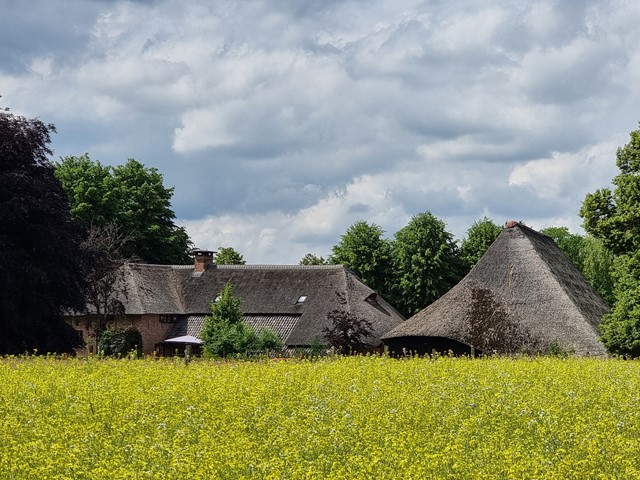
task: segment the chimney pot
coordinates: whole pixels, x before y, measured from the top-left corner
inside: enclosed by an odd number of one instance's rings
[[[195,272],[204,272],[209,266],[213,264],[213,260],[215,252],[210,250],[200,249],[194,249],[190,252],[194,257],[194,266]]]
[[[514,228],[514,227],[519,225],[519,222],[514,220],[510,220],[506,222],[506,228]]]

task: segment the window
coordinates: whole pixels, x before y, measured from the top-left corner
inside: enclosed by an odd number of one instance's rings
[[[173,315],[166,314],[162,314],[160,315],[159,316],[159,321],[162,323],[171,323],[175,321],[175,316]]]
[[[302,304],[306,301],[307,297],[307,295],[301,295],[298,299],[296,303],[297,305],[301,305]]]

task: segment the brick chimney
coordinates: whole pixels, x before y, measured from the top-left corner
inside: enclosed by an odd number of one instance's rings
[[[514,228],[514,227],[519,225],[519,222],[514,220],[510,220],[505,223],[506,228]]]
[[[208,250],[202,249],[194,249],[190,252],[194,257],[194,267],[196,273],[201,273],[205,271],[209,266],[213,264],[214,255],[216,252]]]

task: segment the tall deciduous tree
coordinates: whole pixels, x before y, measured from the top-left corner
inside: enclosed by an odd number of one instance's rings
[[[114,223],[130,241],[124,246],[123,253],[126,257],[135,257],[144,262],[159,264],[190,264],[189,251],[191,244],[185,229],[174,224],[175,214],[171,208],[170,200],[173,194],[173,188],[164,188],[162,175],[154,168],[148,168],[134,159],[129,159],[126,164],[114,167],[104,166],[99,162],[91,160],[87,154],[80,157],[66,157],[56,165],[56,174],[68,195],[70,202],[73,216],[89,226],[105,227]]]
[[[630,133],[630,142],[617,150],[617,165],[621,172],[612,181],[615,187],[613,191],[608,188],[599,189],[594,193],[586,195],[579,215],[585,220],[583,225],[586,231],[595,237],[602,239],[606,247],[616,254],[625,254],[640,249],[640,129]]]
[[[87,330],[96,343],[105,330],[109,319],[125,313],[123,301],[128,293],[126,286],[124,266],[126,262],[136,260],[135,258],[125,257],[123,251],[128,242],[126,235],[122,234],[116,224],[110,224],[104,227],[91,226],[85,245],[86,249],[95,258],[87,274],[87,279],[89,283],[86,295],[86,304],[89,314],[85,318]]]
[[[112,225],[118,208],[118,196],[114,185],[111,167],[103,165],[98,161],[90,160],[88,153],[78,157],[65,157],[61,163],[57,163],[55,173],[66,192],[70,202],[72,216],[87,225],[101,228],[108,225]]]
[[[586,196],[579,214],[584,220],[583,226],[588,233],[601,240],[606,248],[616,255],[614,271],[614,294],[615,304],[610,314],[604,317],[602,327],[602,338],[605,345],[613,353],[631,356],[640,356],[640,129],[630,132],[630,140],[628,144],[618,149],[616,163],[621,172],[613,179],[614,189],[604,188]]]
[[[459,251],[451,233],[446,231],[445,224],[428,211],[414,216],[408,224],[396,233],[392,245],[393,279],[393,300],[396,308],[406,316],[411,316],[431,303],[455,285],[463,276],[464,270]]]
[[[462,242],[460,252],[462,261],[466,269],[470,270],[484,254],[501,232],[502,228],[494,223],[491,219],[484,217],[481,220],[475,221],[471,227],[467,230],[467,234]]]
[[[242,254],[241,254],[231,247],[220,247],[217,252],[216,259],[216,263],[219,265],[243,265],[246,263],[244,259]]]
[[[79,336],[63,319],[63,313],[68,309],[81,310],[84,306],[84,292],[87,285],[86,272],[90,259],[82,248],[86,233],[81,224],[71,218],[67,197],[54,173],[54,166],[48,161],[50,137],[55,128],[36,119],[28,119],[0,111],[0,353],[21,353],[35,349],[44,352],[68,352],[81,343]]]
[[[640,357],[640,252],[631,252],[616,257],[613,270],[614,284],[613,292],[615,305],[610,313],[604,317],[601,327],[603,343],[611,353],[632,357]]]
[[[601,240],[588,235],[583,238],[583,242],[581,255],[582,261],[582,272],[586,279],[607,303],[611,306],[615,304],[614,289],[614,282],[613,273],[615,261],[615,256],[606,248]]]
[[[352,271],[366,284],[374,290],[384,296],[387,289],[387,282],[390,269],[390,242],[383,237],[384,231],[380,226],[360,220],[351,225],[346,232],[342,235],[339,243],[333,247],[329,262],[333,264],[343,264]]]

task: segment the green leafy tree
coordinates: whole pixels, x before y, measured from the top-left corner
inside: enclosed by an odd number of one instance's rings
[[[311,253],[307,253],[300,261],[299,264],[302,265],[324,265],[329,264],[327,260],[321,256],[317,256]]]
[[[616,256],[613,272],[615,284],[614,291],[615,305],[611,312],[604,317],[601,327],[603,343],[611,353],[631,357],[640,357],[640,252],[633,252],[628,254]]]
[[[245,322],[241,310],[241,300],[233,294],[233,285],[226,284],[222,292],[218,295],[217,300],[211,303],[211,315],[206,317],[202,334],[203,348],[204,355],[210,357],[225,357],[238,354],[245,355],[267,350],[281,350],[282,344],[276,333],[268,329],[263,330],[259,335],[256,330]]]
[[[241,343],[246,335],[241,308],[241,301],[233,293],[233,286],[228,283],[217,297],[216,301],[211,302],[211,315],[206,317],[202,334],[203,348],[203,352],[205,356],[213,357],[218,356],[222,357],[239,352]]]
[[[89,226],[104,227],[111,224],[116,225],[129,240],[122,250],[125,257],[133,257],[145,262],[159,264],[190,264],[189,252],[191,243],[185,229],[174,224],[175,214],[171,208],[170,201],[173,194],[173,188],[164,188],[162,175],[154,168],[148,168],[134,159],[129,159],[126,164],[114,167],[104,166],[97,161],[92,161],[87,153],[80,157],[65,157],[56,166],[56,174],[66,192],[70,202],[72,215]]]
[[[37,120],[16,116],[5,110],[0,113],[0,354],[17,354],[36,349],[42,352],[70,352],[82,343],[80,337],[63,319],[63,313],[71,309],[81,311],[84,307],[84,296],[87,286],[86,276],[93,257],[85,252],[84,243],[87,234],[81,223],[72,219],[68,199],[54,173],[54,168],[48,158],[52,153],[49,147],[51,133],[55,133],[55,127]]]
[[[89,225],[102,227],[112,224],[118,207],[118,199],[114,188],[111,167],[102,165],[99,161],[92,161],[87,153],[78,157],[65,157],[61,163],[56,164],[55,174],[68,196],[73,217]]]
[[[444,223],[429,212],[424,212],[414,216],[408,224],[396,233],[392,245],[393,279],[393,300],[397,309],[406,316],[411,316],[430,304],[455,285],[463,277],[464,269],[458,248],[451,233],[447,232]]]
[[[576,267],[582,271],[583,267],[584,236],[570,233],[567,227],[561,226],[563,227],[549,227],[541,230],[542,233],[552,238],[558,246],[569,258]]]
[[[606,248],[601,240],[588,235],[583,238],[582,255],[582,272],[587,280],[607,303],[611,306],[615,304],[614,287],[614,280],[613,273],[615,262],[615,256]]]
[[[466,270],[470,270],[480,259],[502,231],[502,227],[498,226],[490,218],[484,217],[481,220],[475,221],[471,227],[467,230],[467,234],[461,243],[460,255]]]
[[[219,247],[216,257],[216,263],[219,265],[243,265],[246,263],[242,255],[231,247]]]
[[[387,278],[390,268],[390,242],[383,237],[384,231],[380,226],[361,221],[354,222],[341,237],[340,242],[332,248],[332,254],[329,259],[330,264],[343,264],[352,271],[366,284],[374,290],[384,296],[387,289]]]
[[[268,351],[277,352],[282,351],[283,347],[283,343],[277,333],[271,329],[265,328],[258,335],[258,342],[260,349],[264,351]]]
[[[612,180],[615,189],[603,188],[586,196],[579,214],[584,220],[583,226],[588,233],[602,241],[607,250],[615,255],[613,274],[614,285],[613,290],[614,305],[610,313],[604,317],[602,325],[602,339],[610,352],[628,356],[640,356],[640,191],[640,129],[630,132],[630,140],[628,144],[618,149],[616,155],[616,163],[621,172]]]
[[[616,155],[617,159],[616,163],[621,173],[615,177],[612,182],[615,187],[613,191],[607,188],[600,189],[591,194],[587,194],[579,214],[584,220],[583,226],[587,232],[603,241],[606,247],[615,254],[625,254],[640,249],[640,130],[630,132],[630,143],[618,149]]]

